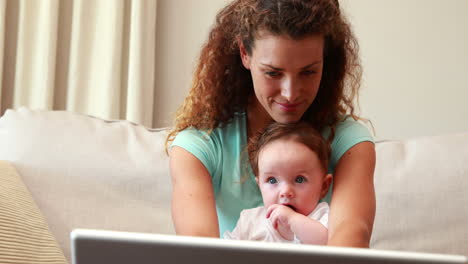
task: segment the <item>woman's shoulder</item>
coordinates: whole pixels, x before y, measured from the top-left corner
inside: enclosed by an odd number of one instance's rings
[[[357,120],[349,116],[344,118],[343,118],[335,124],[335,130],[334,141],[339,141],[343,137],[353,138],[356,137],[364,137],[374,139],[368,128],[364,122],[365,121]],[[322,136],[328,138],[331,131],[331,127],[326,127],[322,132]]]
[[[211,130],[197,129],[193,127],[186,128],[178,133],[171,145],[171,148],[177,146],[186,150],[198,158],[209,170],[212,175],[220,165],[222,159],[237,155],[241,148],[239,145],[243,144],[246,132],[245,121],[245,115],[237,114],[227,124],[221,125]]]
[[[240,134],[245,127],[245,113],[241,112],[239,113],[235,113],[233,117],[227,123],[221,124],[217,127],[213,129],[209,130],[203,129],[198,129],[193,127],[189,127],[179,132],[175,138],[175,142],[180,140],[198,138],[203,138],[206,140],[212,140],[218,138],[226,137],[226,135]]]
[[[331,143],[332,154],[330,160],[330,165],[334,168],[336,164],[343,154],[352,147],[357,144],[363,142],[367,141],[374,142],[374,138],[367,126],[361,121],[353,119],[352,117],[346,117],[337,123],[335,127],[335,134],[333,139]],[[329,127],[324,130],[322,134],[325,138],[329,137],[331,129]]]
[[[337,137],[343,136],[354,137],[368,137],[373,138],[368,128],[364,123],[364,121],[359,120],[355,120],[351,117],[348,117],[341,121],[340,121],[336,124],[336,128],[335,135]]]

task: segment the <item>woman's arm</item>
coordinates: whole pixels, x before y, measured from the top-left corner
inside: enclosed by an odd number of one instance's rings
[[[172,215],[176,233],[180,235],[215,237],[219,237],[219,233],[218,220],[215,205],[215,199],[210,174],[204,165],[193,155],[184,149],[174,145],[170,152],[170,169],[172,180]]]
[[[373,178],[376,158],[375,153],[375,145],[371,142],[361,142],[350,149],[341,157],[335,169],[332,198],[330,209],[328,245],[336,246],[355,247],[369,247],[370,240],[374,221],[376,204]]]

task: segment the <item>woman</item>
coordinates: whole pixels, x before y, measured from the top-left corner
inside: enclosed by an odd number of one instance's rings
[[[326,199],[330,207],[328,245],[343,246],[368,247],[375,214],[375,199],[373,181],[375,162],[375,149],[369,131],[355,120],[353,101],[358,92],[361,74],[357,53],[357,43],[339,8],[338,2],[333,0],[235,0],[218,13],[215,24],[202,50],[191,90],[177,116],[175,127],[168,137],[167,143],[172,143],[170,151],[170,167],[173,184],[173,219],[177,234],[218,237],[226,231],[232,231],[242,210],[262,205],[262,199],[250,167],[245,168],[249,158],[244,158],[247,141],[260,132],[271,122],[290,123],[302,120],[310,123],[331,142],[332,151],[329,170],[334,176],[331,191]]]

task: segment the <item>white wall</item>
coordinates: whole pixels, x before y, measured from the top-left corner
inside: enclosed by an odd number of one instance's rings
[[[401,139],[414,137],[464,132],[468,131],[468,107],[465,101],[468,97],[468,15],[468,0],[341,0],[341,4],[348,15],[360,42],[362,59],[365,73],[360,99],[362,116],[370,118],[376,129],[378,139]],[[157,53],[157,84],[156,100],[159,104],[155,118],[156,126],[171,126],[175,111],[182,102],[189,88],[193,67],[201,45],[206,38],[216,12],[228,1],[222,0],[158,0]]]
[[[362,58],[365,73],[361,99],[362,114],[372,120],[377,131],[377,137],[383,139],[409,138],[419,136],[455,133],[468,131],[468,59],[468,1],[464,0],[346,0],[341,3],[348,14],[360,42]]]
[[[192,78],[192,74],[201,46],[207,38],[209,30],[214,21],[216,13],[229,1],[225,0],[158,0],[157,16],[156,51],[156,77],[155,104],[156,104],[153,124],[157,127],[169,126],[173,124],[176,110],[182,103],[188,92]]]

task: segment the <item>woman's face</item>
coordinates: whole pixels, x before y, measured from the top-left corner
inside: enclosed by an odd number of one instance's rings
[[[260,38],[256,39],[250,57],[244,48],[241,44],[240,50],[242,61],[244,66],[251,71],[256,98],[249,106],[249,114],[254,115],[256,119],[267,120],[272,119],[280,123],[288,123],[297,122],[312,103],[317,95],[322,75],[324,39],[322,35],[314,35],[299,40],[295,40],[283,35],[278,36],[270,34],[261,34]]]

